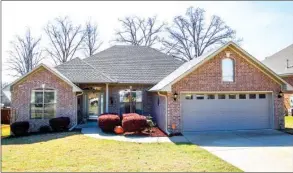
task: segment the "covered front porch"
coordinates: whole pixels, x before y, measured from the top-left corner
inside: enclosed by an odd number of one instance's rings
[[[116,113],[121,115],[124,113],[130,113],[135,112],[142,115],[151,115],[151,109],[152,93],[147,92],[151,85],[146,85],[124,84],[113,84],[105,83],[103,84],[77,84],[84,92],[77,97],[78,121],[80,123],[84,123],[90,120],[97,120],[98,116],[104,113]]]

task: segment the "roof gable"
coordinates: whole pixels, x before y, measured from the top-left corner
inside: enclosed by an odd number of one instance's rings
[[[262,72],[266,73],[269,77],[273,78],[277,83],[286,85],[286,87],[292,89],[292,87],[271,70],[255,58],[252,56],[239,46],[233,42],[228,42],[228,43],[201,56],[190,61],[185,63],[173,72],[167,76],[156,85],[149,90],[152,91],[166,91],[170,92],[171,90],[171,86],[178,81],[199,67],[222,51],[228,47],[237,52],[241,53],[246,57],[250,60],[249,61],[255,64],[260,68]]]
[[[73,92],[78,92],[83,91],[73,83],[66,77],[58,71],[57,70],[42,63],[36,67],[31,71],[25,75],[19,78],[3,89],[5,91],[9,90],[10,92],[10,90],[13,86],[14,85],[20,82],[30,75],[37,71],[38,69],[43,68],[44,68],[58,77],[65,82],[71,86],[72,86],[72,87]]]

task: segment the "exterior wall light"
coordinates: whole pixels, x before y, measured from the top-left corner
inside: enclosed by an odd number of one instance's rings
[[[278,98],[282,98],[283,96],[283,92],[281,90],[278,94]]]
[[[178,93],[176,91],[173,95],[174,102],[175,101],[176,101],[178,97]]]

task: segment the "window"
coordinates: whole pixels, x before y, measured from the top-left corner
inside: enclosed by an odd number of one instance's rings
[[[193,100],[193,95],[191,94],[187,94],[185,97],[186,100]]]
[[[233,60],[229,58],[226,58],[222,60],[222,81],[227,82],[234,82],[234,60]]]
[[[246,94],[239,94],[239,99],[246,99]]]
[[[225,99],[225,94],[219,94],[218,97],[218,99]]]
[[[256,99],[256,94],[249,94],[249,99]]]
[[[31,119],[41,119],[46,118],[51,119],[49,118],[54,118],[56,114],[56,94],[55,90],[47,89],[35,89],[37,90],[33,90],[31,96],[30,113]]]
[[[229,94],[229,99],[236,99],[236,95],[234,94]]]
[[[121,114],[126,113],[134,113],[143,114],[143,110],[142,95],[142,91],[134,90],[126,89],[128,90],[123,90],[119,91],[120,99],[120,112]]]
[[[207,94],[207,99],[215,99],[215,95],[211,94],[209,94],[208,96]]]
[[[265,99],[266,98],[266,94],[259,94],[259,99]]]
[[[196,95],[196,99],[199,100],[203,100],[204,99],[204,95]]]

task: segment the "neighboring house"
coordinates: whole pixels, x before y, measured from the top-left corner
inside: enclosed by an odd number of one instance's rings
[[[2,90],[1,91],[0,95],[1,93],[0,97],[1,95],[1,102],[0,100],[1,103],[1,107],[10,107],[11,102],[10,101],[8,97],[4,94]]]
[[[124,113],[135,112],[145,115],[152,115],[161,129],[167,133],[179,133],[191,131],[226,130],[265,129],[277,129],[284,128],[284,101],[281,93],[292,90],[292,86],[287,83],[276,74],[233,42],[229,42],[221,47],[204,55],[183,64],[179,61],[152,48],[133,46],[114,46],[86,59],[76,58],[54,68],[49,67],[43,64],[35,68],[32,72],[12,83],[10,88],[12,100],[12,107],[15,111],[16,121],[28,120],[32,125],[31,131],[36,131],[42,124],[47,124],[50,117],[67,116],[71,118],[71,126],[90,118],[95,118],[100,114],[106,112]]]
[[[270,56],[265,58],[266,59],[262,61],[264,64],[270,68],[282,78],[286,81],[291,85],[293,85],[293,44],[291,44],[291,45]],[[292,114],[293,104],[293,94],[292,92],[288,92],[284,94],[286,111],[290,114]]]

